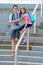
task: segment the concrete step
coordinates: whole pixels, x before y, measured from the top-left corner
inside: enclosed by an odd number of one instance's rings
[[[43,29],[43,22],[41,22],[40,25],[39,29]]]
[[[29,37],[29,41],[31,42],[42,43],[43,43],[43,37]]]
[[[18,62],[17,65],[43,65],[43,63],[39,63],[31,62]],[[15,62],[14,61],[10,62],[12,61],[8,62],[1,62],[0,65],[4,65],[2,64],[7,65],[15,65]]]
[[[0,44],[0,49],[11,49],[12,47],[11,43],[10,45],[6,44],[8,45],[4,44]],[[22,50],[20,49],[25,50],[27,49],[27,45],[25,44],[23,45],[18,45],[21,47],[18,49]],[[15,44],[14,47],[16,46]],[[31,48],[30,46],[29,48]]]
[[[18,55],[28,56],[32,56],[43,57],[43,51],[30,51],[22,50],[18,50]],[[0,49],[0,55],[11,55],[11,50],[6,50]]]
[[[43,43],[43,37],[31,37],[29,38],[30,42],[42,43]]]
[[[7,43],[2,43],[2,44],[0,44],[0,50],[2,48],[4,49],[4,46],[7,49],[8,48],[8,49],[11,48],[11,43],[8,42]],[[31,46],[43,46],[43,43],[37,43],[37,42],[29,42],[29,45],[31,45]],[[22,47],[25,47],[26,48],[27,47],[27,42],[25,44],[22,45],[18,45]],[[7,44],[8,43],[8,44]]]
[[[5,46],[10,45],[11,45],[11,40],[1,40],[0,43],[2,45],[7,45]]]
[[[9,62],[6,63],[0,62],[0,65],[14,65],[14,63],[7,63]]]
[[[30,37],[28,38],[30,42],[42,43],[43,43],[43,37]],[[3,37],[4,36],[0,37],[1,39],[0,38],[1,43],[4,43],[11,42],[11,40],[9,36],[5,36]],[[3,39],[2,40],[2,38],[3,38]]]
[[[38,29],[38,33],[37,31],[38,34],[43,34],[43,29]]]
[[[42,29],[38,29],[38,30],[39,31],[34,34],[33,31],[31,34],[30,32],[30,37],[43,37],[43,33]],[[6,37],[4,36],[8,37],[11,37],[11,32],[2,32],[1,34],[0,32],[0,36]],[[26,38],[27,37],[27,33],[25,33]],[[3,38],[2,37],[2,39],[3,39]]]
[[[3,36],[1,35],[6,36],[11,36],[11,31],[7,31],[3,32],[0,32],[0,36]],[[29,33],[30,31],[30,34],[34,33],[33,30],[34,32],[33,28],[31,29],[30,29]],[[27,36],[27,32],[26,31],[25,36]]]
[[[43,64],[43,57],[39,57],[31,56],[18,56],[18,63],[19,63],[23,64],[22,63],[25,64],[26,63],[26,65],[31,63],[32,64],[40,65]],[[14,57],[10,56],[5,57],[7,56],[1,56],[0,58],[0,62],[1,64],[5,63],[3,64],[8,64],[9,65],[10,63],[13,64],[14,62]],[[6,59],[7,59],[7,60],[6,61]],[[28,62],[29,62],[29,63],[28,64]],[[25,62],[25,63],[24,63],[24,62]]]
[[[13,46],[0,46],[0,49],[7,49],[5,50],[10,49],[11,51],[12,47]],[[22,50],[26,50],[27,48],[26,47],[28,46],[24,46],[18,45],[21,47],[18,49]]]
[[[15,60],[14,56],[8,55],[2,55],[4,56],[0,55],[0,61],[14,61]]]
[[[32,50],[35,51],[43,51],[43,46],[32,46]]]
[[[21,62],[32,62],[43,63],[43,57],[31,56],[25,56],[21,55],[23,56],[19,55],[17,58],[18,61]],[[0,61],[14,61],[15,59],[15,57],[13,56],[8,55],[10,56],[8,56],[4,55],[6,56],[1,56],[0,54]]]
[[[43,65],[43,51],[30,51],[22,50],[18,50],[18,64],[16,65]],[[12,65],[16,62],[14,61],[15,59],[15,55],[13,56],[11,56],[10,52],[11,54],[11,50],[8,50],[0,49],[0,64],[3,65],[3,64],[8,65],[6,64],[11,65]]]
[[[29,51],[19,50],[18,56],[19,55],[30,56],[34,56],[43,57],[43,51]]]
[[[9,40],[7,41],[11,40],[11,36],[0,36],[0,41],[3,40]]]
[[[31,41],[36,42],[40,42],[38,43],[43,42],[43,37],[29,37],[30,41],[31,43]],[[10,41],[11,40],[9,36],[5,36],[3,40],[1,41]]]
[[[9,49],[5,50],[7,49],[0,49],[0,55],[11,55],[11,50]]]
[[[34,35],[34,33],[30,33],[30,37],[43,37],[43,34],[39,33],[35,33]]]
[[[33,50],[33,51],[43,51],[43,46],[41,44],[39,45],[39,43],[37,44],[34,43],[33,45],[32,42],[28,48],[29,48],[29,50]],[[0,49],[5,49],[5,50],[10,49],[11,51],[12,45],[8,45],[8,44],[6,45],[6,44],[0,44]],[[19,45],[20,46],[20,48],[18,48],[19,50],[26,50],[27,49],[27,45],[25,44],[24,45]],[[16,45],[15,45],[16,46]],[[36,46],[35,45],[36,45]],[[40,46],[41,45],[41,46]]]
[[[43,63],[43,57],[31,56],[27,56],[19,55],[18,57],[18,61],[23,62],[27,62],[25,61],[32,62],[38,62],[39,64],[39,62],[42,63]]]
[[[43,46],[43,42],[33,42],[35,41],[28,43],[32,46]]]
[[[32,46],[43,46],[43,42],[37,42],[37,39],[36,41],[32,40],[34,41],[29,41],[29,44]],[[8,46],[10,47],[11,45],[11,41],[0,41],[0,47],[3,46],[1,47],[5,46],[9,47]],[[26,47],[27,43],[27,41],[24,45],[20,45],[23,47],[23,46]]]

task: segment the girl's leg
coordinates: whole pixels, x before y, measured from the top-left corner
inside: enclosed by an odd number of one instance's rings
[[[30,27],[34,24],[27,24],[27,27],[25,28]]]
[[[22,30],[24,29],[25,24],[21,26],[19,30],[20,34],[22,34]]]
[[[22,31],[24,29],[25,25],[26,24],[22,25],[19,29],[19,31]],[[25,28],[30,27],[34,24],[27,24],[27,27]]]
[[[25,26],[25,24],[23,25],[19,28],[19,31],[22,31]]]
[[[24,44],[26,42],[26,38],[24,37],[23,37],[20,44]],[[33,26],[31,25],[33,24],[27,24],[27,27],[25,28],[29,27]],[[24,28],[23,26],[22,29]],[[24,24],[24,26],[25,26],[25,25]]]

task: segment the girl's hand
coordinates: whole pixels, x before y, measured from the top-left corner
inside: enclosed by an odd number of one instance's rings
[[[18,23],[20,20],[21,19],[17,19]]]
[[[24,27],[24,30],[26,30],[26,27]]]

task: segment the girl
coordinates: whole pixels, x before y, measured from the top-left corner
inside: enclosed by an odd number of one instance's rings
[[[29,14],[27,14],[26,10],[23,6],[20,10],[21,18],[18,20],[22,20],[23,19],[25,23],[25,24],[20,27],[20,31],[21,30],[23,29],[24,31],[27,27],[31,27],[33,25],[30,18]],[[26,38],[24,37],[23,36],[22,41],[25,41],[21,43],[25,44],[23,43],[26,42]]]
[[[27,27],[31,27],[33,25],[30,18],[29,14],[27,14],[26,10],[27,9],[23,7],[20,9],[20,13],[22,17],[21,16],[20,20],[23,19],[24,19],[25,23],[21,28],[22,30],[23,28],[26,29]]]

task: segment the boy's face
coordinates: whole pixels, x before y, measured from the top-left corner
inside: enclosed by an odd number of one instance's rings
[[[18,9],[17,7],[14,7],[13,10],[14,13],[17,13]]]

